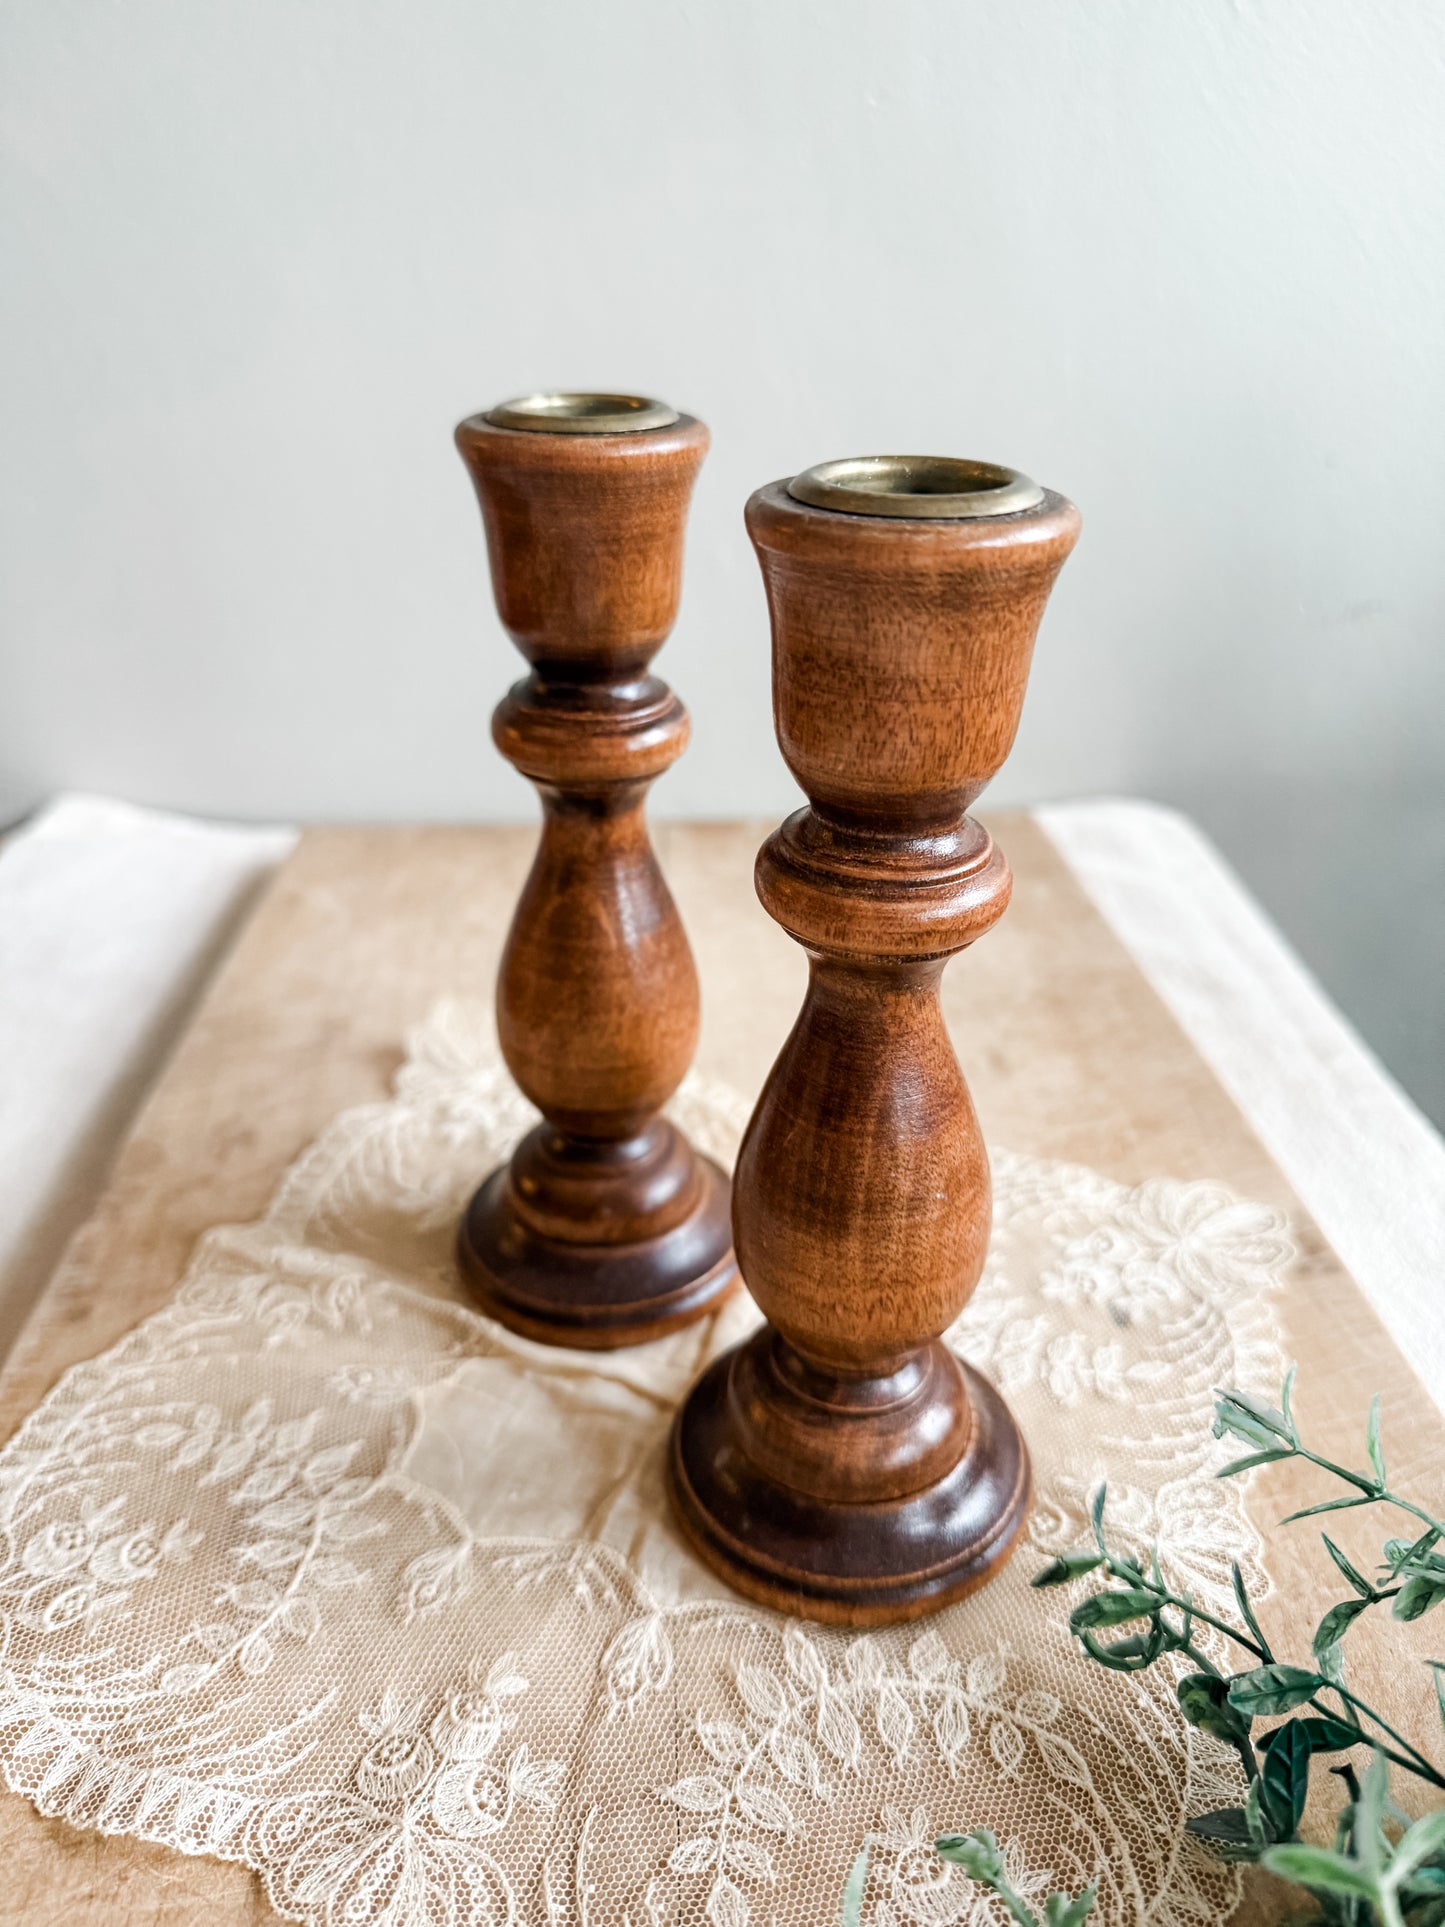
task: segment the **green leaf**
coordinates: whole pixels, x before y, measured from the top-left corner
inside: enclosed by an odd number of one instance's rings
[[[1270,1847],[1262,1856],[1264,1867],[1288,1881],[1320,1891],[1361,1898],[1372,1901],[1378,1897],[1377,1882],[1353,1861],[1329,1849],[1299,1844]]]
[[[1367,1423],[1366,1439],[1368,1456],[1378,1484],[1383,1488],[1388,1483],[1381,1436],[1380,1396],[1377,1392],[1372,1400]]]
[[[1445,1662],[1435,1661],[1427,1661],[1427,1665],[1431,1668],[1442,1725],[1445,1725]]]
[[[1252,1842],[1261,1850],[1273,1840],[1272,1830],[1267,1816],[1262,1809],[1261,1800],[1262,1784],[1257,1776],[1248,1786],[1244,1811],[1247,1824]]]
[[[1288,1442],[1291,1428],[1282,1411],[1240,1390],[1236,1387],[1216,1396],[1248,1412],[1259,1422],[1269,1427],[1278,1436]]]
[[[1374,1494],[1361,1494],[1361,1495],[1327,1501],[1302,1509],[1285,1516],[1280,1523],[1286,1524],[1317,1515],[1375,1503]]]
[[[1445,1808],[1434,1812],[1415,1822],[1398,1842],[1389,1866],[1389,1878],[1393,1884],[1399,1884],[1411,1876],[1428,1860],[1439,1854],[1445,1854]]]
[[[1262,1800],[1277,1836],[1287,1838],[1296,1833],[1308,1792],[1309,1765],[1312,1749],[1309,1736],[1300,1721],[1290,1721],[1274,1733],[1262,1767]]]
[[[969,1877],[986,1884],[994,1884],[1003,1879],[1005,1871],[1004,1859],[993,1831],[981,1827],[967,1834],[942,1836],[935,1841],[935,1851],[945,1860],[960,1866]]]
[[[1333,1607],[1324,1615],[1315,1632],[1312,1643],[1312,1650],[1316,1656],[1339,1643],[1344,1634],[1356,1618],[1371,1606],[1370,1598],[1356,1598],[1341,1602]]]
[[[1108,1669],[1123,1672],[1139,1672],[1148,1668],[1164,1648],[1164,1641],[1157,1620],[1148,1635],[1132,1635],[1102,1646],[1088,1630],[1078,1634],[1089,1656]]]
[[[1035,1588],[1045,1588],[1065,1584],[1098,1568],[1103,1562],[1103,1553],[1076,1551],[1058,1556],[1034,1575],[1030,1583]]]
[[[1103,1522],[1107,1493],[1107,1483],[1100,1485],[1091,1502],[1090,1511],[1091,1522],[1097,1544],[1101,1553],[1107,1551],[1103,1530]]]
[[[1337,1687],[1343,1687],[1345,1683],[1343,1648],[1337,1644],[1323,1649],[1316,1657],[1320,1672],[1326,1680]],[[1345,1715],[1352,1723],[1356,1723],[1356,1716],[1352,1708],[1347,1706]]]
[[[1108,1644],[1104,1650],[1113,1660],[1157,1657],[1159,1643],[1153,1630],[1147,1635],[1134,1634]]]
[[[1232,1477],[1253,1469],[1294,1455],[1289,1449],[1277,1447],[1255,1453],[1230,1462],[1216,1471],[1214,1476],[1219,1479]]]
[[[1283,1664],[1268,1664],[1259,1668],[1234,1676],[1229,1682],[1229,1700],[1237,1710],[1252,1717],[1286,1713],[1309,1700],[1325,1683],[1318,1673]]]
[[[1221,1404],[1216,1409],[1216,1417],[1212,1430],[1216,1438],[1232,1437],[1257,1450],[1275,1450],[1279,1435],[1270,1428],[1260,1424],[1247,1414]]]
[[[1342,1751],[1361,1743],[1364,1737],[1359,1728],[1331,1716],[1308,1716],[1291,1721],[1287,1725],[1305,1732],[1312,1753]],[[1267,1752],[1281,1734],[1287,1730],[1285,1726],[1280,1726],[1263,1736],[1259,1743],[1261,1753]]]
[[[1388,1767],[1382,1753],[1375,1751],[1365,1775],[1356,1807],[1354,1837],[1358,1858],[1372,1875],[1379,1875],[1382,1863],[1382,1821],[1388,1789]]]
[[[1245,1862],[1258,1860],[1261,1849],[1253,1838],[1246,1813],[1242,1807],[1222,1809],[1189,1819],[1186,1823],[1186,1830],[1204,1842],[1217,1857],[1230,1862]]]
[[[1374,1588],[1357,1570],[1342,1551],[1326,1534],[1321,1534],[1322,1541],[1336,1566],[1355,1592],[1363,1598],[1374,1598]]]
[[[1349,1796],[1347,1803],[1336,1814],[1334,1846],[1337,1851],[1344,1851],[1349,1843],[1355,1815],[1355,1803],[1359,1795],[1359,1783],[1353,1762],[1347,1760],[1342,1765],[1332,1766],[1329,1770],[1331,1776],[1342,1781]]]
[[[1121,1591],[1098,1593],[1081,1602],[1070,1615],[1070,1630],[1077,1635],[1087,1629],[1116,1625],[1151,1616],[1158,1610],[1160,1603],[1156,1595],[1140,1589],[1129,1588]]]
[[[1249,1740],[1249,1723],[1229,1701],[1227,1682],[1215,1676],[1196,1672],[1184,1676],[1177,1682],[1176,1695],[1182,1716],[1192,1726],[1230,1744]]]
[[[1392,1609],[1395,1618],[1402,1621],[1412,1621],[1421,1617],[1445,1599],[1445,1579],[1417,1576],[1407,1581],[1396,1598]]]
[[[1079,1927],[1091,1913],[1097,1892],[1097,1883],[1093,1883],[1074,1898],[1060,1892],[1050,1893],[1045,1902],[1045,1927]]]
[[[1269,1656],[1269,1647],[1259,1626],[1247,1593],[1239,1566],[1237,1561],[1231,1561],[1231,1576],[1235,1599],[1248,1628],[1258,1646]]]
[[[1236,1389],[1216,1393],[1213,1437],[1235,1436],[1250,1446],[1268,1449],[1278,1444],[1292,1450],[1291,1428],[1284,1414]]]
[[[861,1927],[863,1902],[865,1891],[869,1848],[865,1846],[856,1857],[846,1879],[843,1894],[840,1927]]]
[[[1437,1570],[1445,1578],[1445,1561],[1433,1556],[1435,1548],[1442,1536],[1441,1529],[1432,1527],[1413,1542],[1391,1539],[1385,1543],[1384,1556],[1394,1572],[1423,1572],[1429,1575]]]

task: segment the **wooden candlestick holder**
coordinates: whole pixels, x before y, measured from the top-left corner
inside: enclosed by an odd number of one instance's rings
[[[738,1282],[730,1235],[728,1178],[659,1113],[688,1068],[698,1036],[699,988],[687,938],[649,843],[643,808],[648,785],[683,752],[689,725],[682,703],[648,668],[677,615],[687,502],[709,438],[701,422],[643,398],[600,395],[534,396],[462,422],[455,437],[480,499],[500,619],[532,668],[496,709],[492,732],[499,750],[539,788],[544,812],[540,844],[507,940],[496,991],[500,1046],[515,1080],[544,1118],[472,1198],[459,1232],[459,1263],[483,1309],[531,1339],[606,1349],[658,1337],[710,1311]]]
[[[991,926],[1007,905],[1012,879],[1002,855],[966,810],[1008,755],[1018,723],[1036,630],[1051,587],[1078,534],[1077,510],[1007,469],[926,458],[863,458],[763,488],[747,504],[747,524],[764,576],[772,622],[775,723],[783,755],[810,801],[762,846],[755,878],[764,907],[810,956],[805,1004],[755,1107],[734,1172],[734,1238],[743,1276],[769,1322],[703,1373],[676,1417],[668,1472],[675,1508],[694,1546],[734,1587],[772,1607],[835,1623],[863,1625],[921,1616],[981,1585],[1007,1560],[1028,1514],[1032,1485],[1026,1445],[997,1391],[941,1340],[979,1280],[991,1225],[987,1154],[937,997],[944,964]]]

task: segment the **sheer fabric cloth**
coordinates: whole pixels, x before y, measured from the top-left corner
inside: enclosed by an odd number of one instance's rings
[[[262,1220],[207,1235],[174,1302],[101,1357],[68,1373],[0,1456],[1,1766],[47,1815],[251,1865],[280,1913],[305,1922],[547,1923],[547,1927],[812,1927],[835,1918],[849,1862],[871,1845],[864,1919],[875,1927],[1001,1921],[1000,1907],[929,1851],[936,1832],[993,1826],[1025,1894],[1100,1880],[1099,1922],[1215,1922],[1234,1904],[1238,1877],[1183,1834],[1185,1818],[1241,1793],[1231,1756],[1180,1721],[1167,1668],[1125,1678],[1084,1663],[1066,1629],[1072,1593],[1030,1589],[1039,1556],[1086,1541],[1089,1493],[1106,1474],[1113,1535],[1124,1545],[1158,1540],[1164,1573],[1207,1608],[1229,1611],[1233,1559],[1255,1592],[1268,1584],[1236,1482],[1218,1483],[1208,1418],[1216,1385],[1273,1391],[1281,1364],[1271,1301],[1294,1256],[1286,1220],[1215,1185],[1158,1179],[1132,1189],[1080,1168],[994,1153],[995,1230],[984,1281],[950,1339],[1004,1390],[1029,1437],[1039,1487],[1031,1541],[990,1588],[922,1625],[861,1636],[804,1625],[745,1605],[698,1564],[671,1527],[660,1478],[670,1413],[699,1368],[758,1319],[745,1296],[705,1324],[631,1353],[568,1353],[519,1340],[462,1302],[450,1246],[465,1196],[534,1118],[495,1055],[488,1012],[451,1003],[414,1034],[391,1100],[343,1113],[291,1170]],[[674,1111],[701,1147],[730,1162],[747,1110],[735,1092],[690,1079]]]

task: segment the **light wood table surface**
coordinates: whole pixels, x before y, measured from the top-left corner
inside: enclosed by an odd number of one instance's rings
[[[197,1237],[214,1224],[257,1216],[287,1165],[342,1107],[382,1097],[400,1061],[402,1035],[443,995],[488,996],[508,918],[535,843],[530,828],[308,831],[210,984],[197,1016],[139,1115],[107,1185],[23,1331],[0,1385],[0,1429],[6,1437],[66,1367],[105,1348],[173,1293]],[[1370,1393],[1385,1389],[1394,1479],[1425,1496],[1445,1490],[1445,1422],[1240,1115],[1034,821],[1021,815],[993,819],[1018,878],[1014,904],[998,929],[950,968],[944,984],[947,1015],[990,1143],[1086,1164],[1128,1183],[1154,1176],[1213,1179],[1291,1212],[1304,1256],[1281,1307],[1287,1351],[1301,1360],[1301,1397],[1314,1440],[1356,1462]],[[754,1094],[797,1010],[805,963],[752,898],[751,858],[768,825],[658,825],[656,840],[697,953],[705,1002],[698,1067]],[[184,1858],[139,1842],[80,1834],[8,1794],[0,1798],[4,1919],[28,1922],[247,1922],[271,1917],[257,1883],[244,1868]],[[1309,1536],[1276,1539],[1275,1580],[1291,1590],[1267,1607],[1268,1630],[1298,1653],[1339,1584]],[[1418,1744],[1435,1744],[1422,1695],[1400,1696],[1396,1652],[1430,1647],[1418,1628],[1360,1630],[1355,1664]],[[1263,1523],[1324,1493],[1289,1466],[1270,1481]],[[1340,1530],[1347,1547],[1372,1559],[1378,1530],[1351,1533]],[[1247,1904],[1241,1920],[1270,1918],[1269,1900]]]

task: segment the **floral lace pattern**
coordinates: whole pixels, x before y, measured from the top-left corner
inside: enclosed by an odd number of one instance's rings
[[[206,1236],[174,1301],[103,1356],[69,1372],[0,1454],[0,1767],[45,1814],[249,1864],[281,1914],[310,1923],[377,1921],[393,1927],[811,1927],[835,1917],[846,1867],[868,1840],[868,1927],[1000,1922],[999,1905],[930,1853],[935,1831],[986,1823],[1008,1840],[1021,1892],[1100,1880],[1099,1921],[1193,1927],[1228,1914],[1237,1878],[1184,1835],[1184,1818],[1236,1792],[1230,1756],[1179,1720],[1166,1674],[1099,1675],[1070,1650],[1067,1596],[1031,1591],[1027,1548],[992,1586],[919,1627],[856,1635],[798,1624],[740,1602],[696,1562],[671,1528],[661,1485],[662,1449],[672,1409],[700,1366],[757,1320],[747,1299],[660,1343],[625,1354],[562,1353],[518,1339],[462,1303],[449,1248],[464,1197],[532,1118],[495,1057],[484,1013],[454,1004],[418,1030],[391,1100],[343,1114],[292,1168],[263,1220]],[[1214,1481],[1207,1420],[1215,1384],[1269,1387],[1280,1367],[1270,1301],[1294,1254],[1279,1214],[1208,1185],[1158,1180],[1133,1189],[1076,1168],[995,1154],[995,1232],[983,1283],[950,1339],[1005,1390],[1029,1436],[1039,1485],[1033,1545],[1053,1552],[1085,1534],[1087,1494],[1107,1468],[1116,1534],[1158,1540],[1165,1569],[1207,1605],[1227,1605],[1234,1558],[1257,1589],[1267,1583],[1236,1486]],[[692,1079],[674,1109],[699,1144],[729,1162],[747,1109],[736,1093]]]

